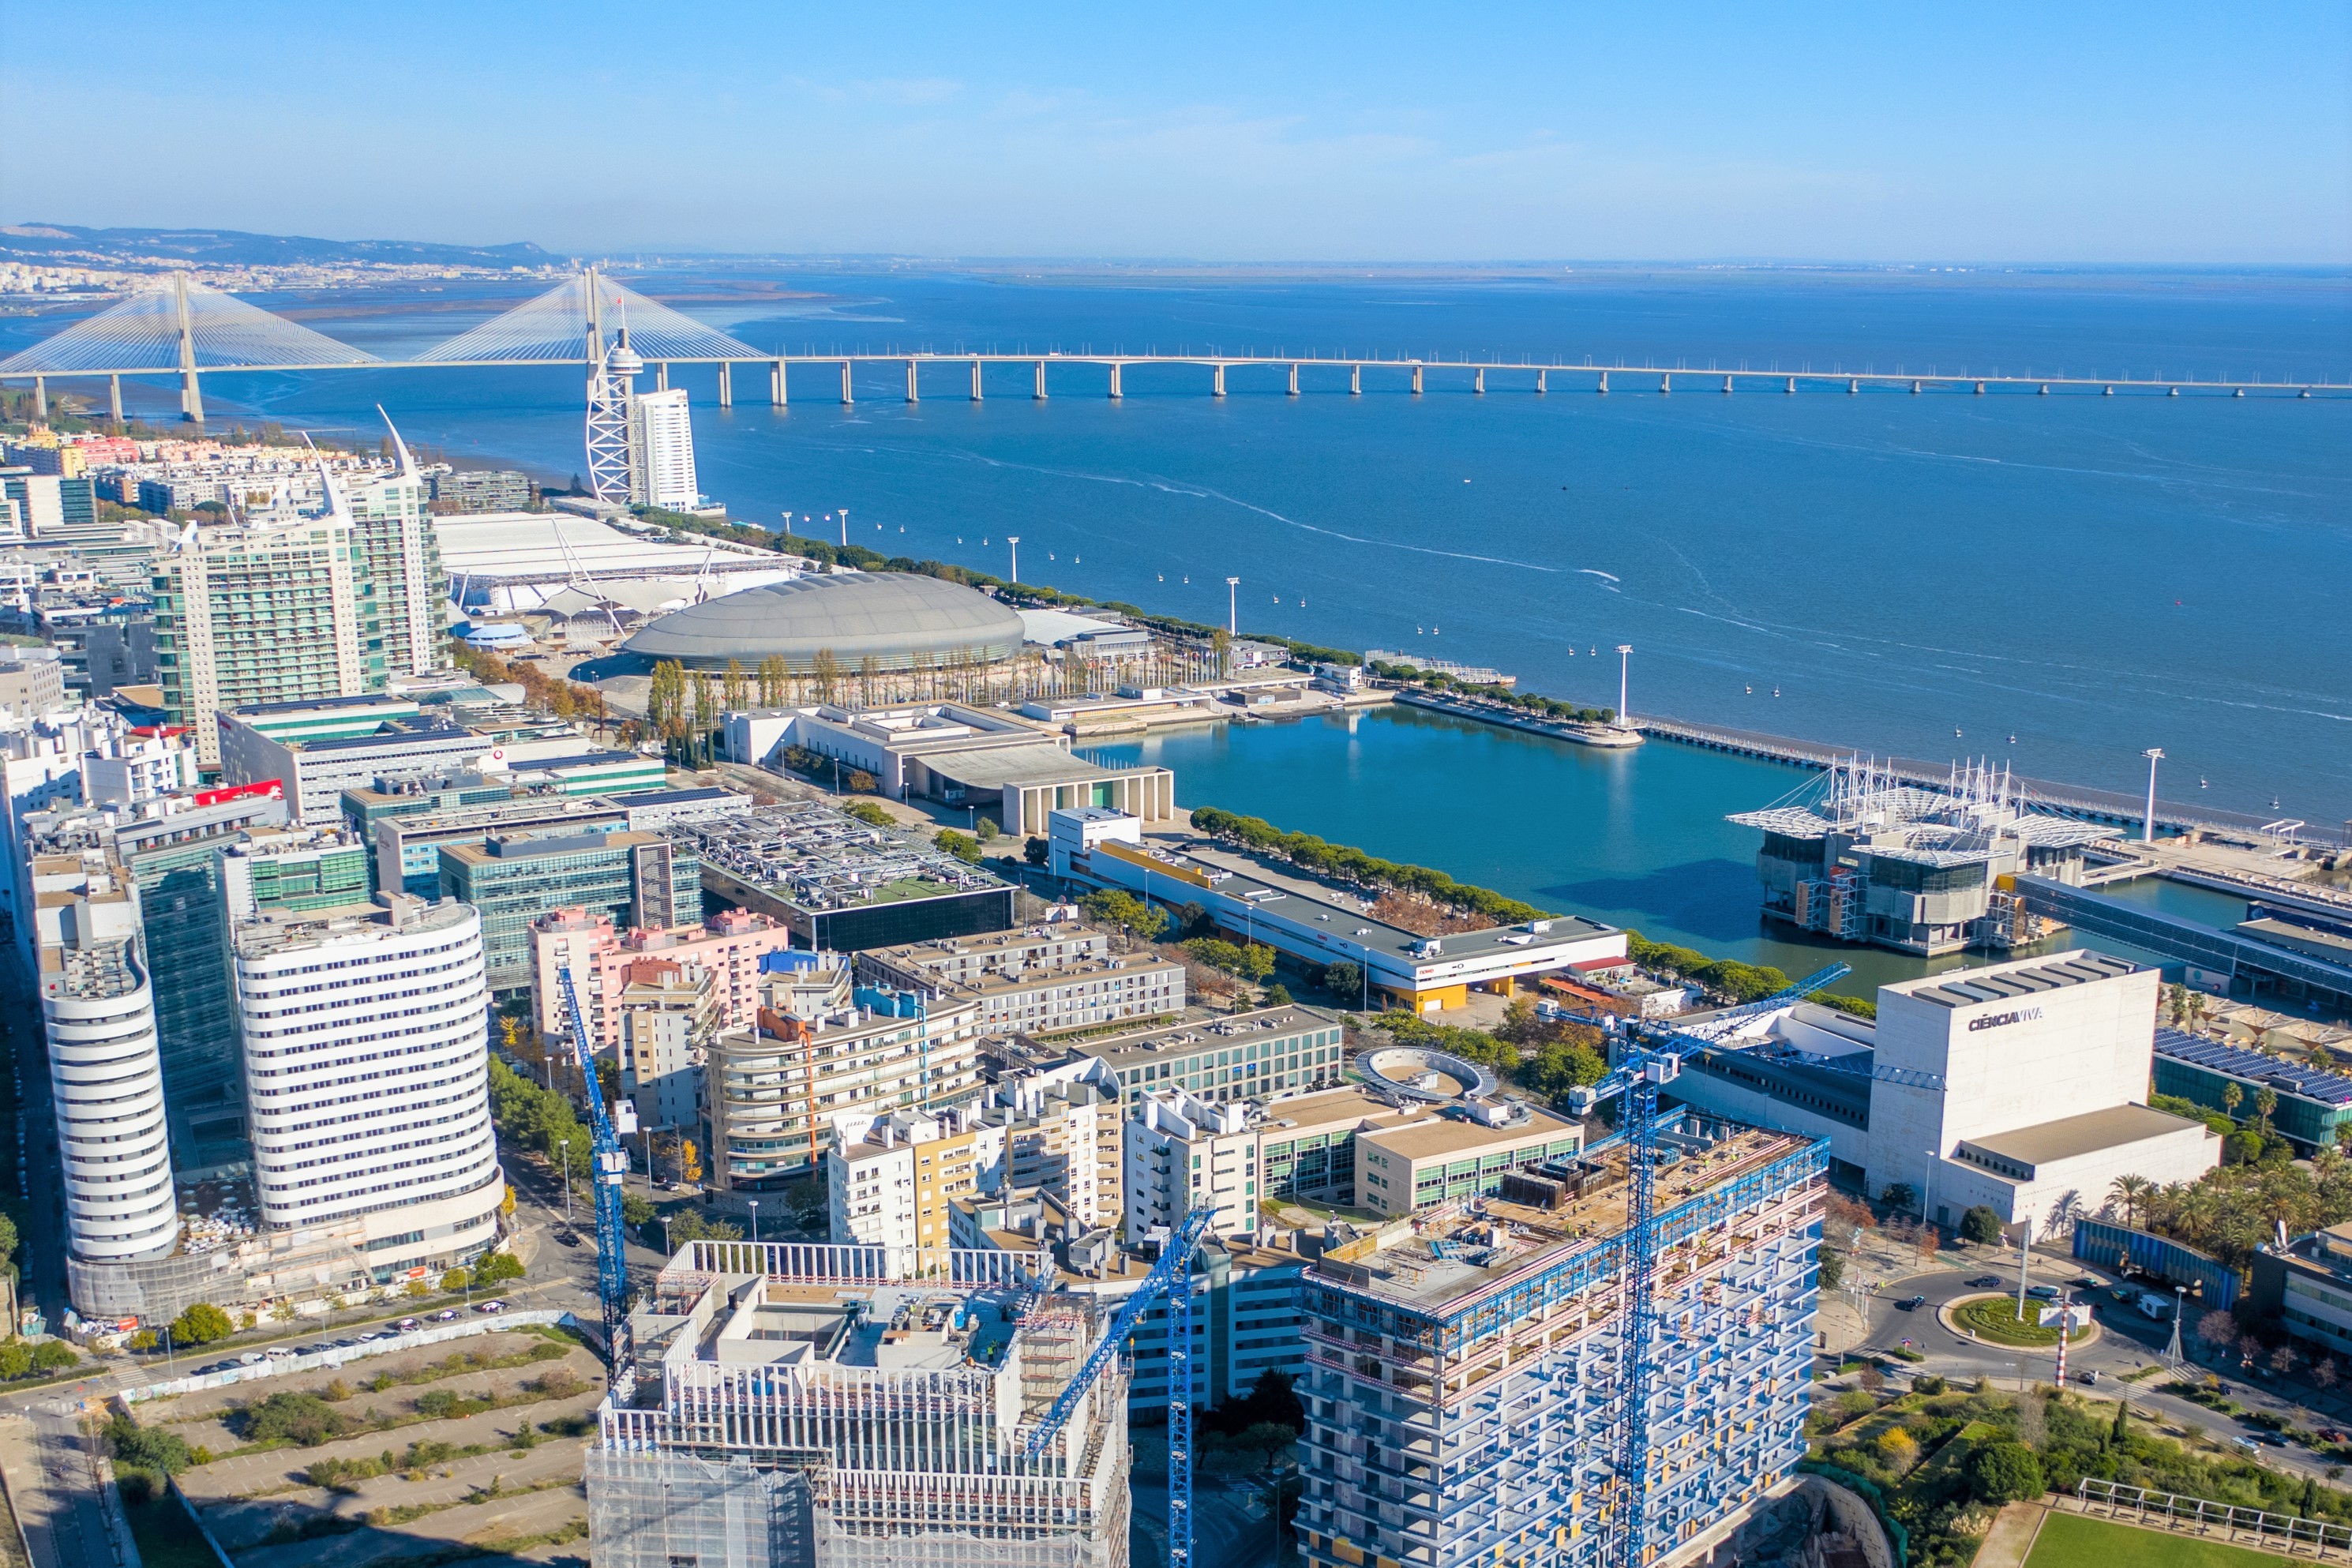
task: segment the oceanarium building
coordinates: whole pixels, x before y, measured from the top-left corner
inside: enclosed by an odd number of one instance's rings
[[[827,654],[840,669],[856,671],[870,658],[878,670],[900,670],[960,662],[991,664],[1013,657],[1024,644],[1024,626],[1016,612],[983,594],[944,579],[912,574],[836,573],[802,576],[720,596],[661,616],[625,642],[625,651],[656,660],[675,660],[692,669],[724,670],[731,660],[749,671],[769,658],[780,658],[793,673],[807,673]]]

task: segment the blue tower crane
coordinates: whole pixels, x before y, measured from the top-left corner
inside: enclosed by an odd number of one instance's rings
[[[1169,1302],[1168,1337],[1170,1365],[1169,1421],[1169,1568],[1192,1568],[1192,1397],[1191,1262],[1219,1209],[1200,1207],[1187,1214],[1139,1289],[1127,1300],[1103,1336],[1028,1438],[1024,1453],[1033,1458],[1059,1433],[1080,1401],[1156,1300],[1165,1297]]]
[[[590,1041],[569,965],[558,971],[576,1060],[581,1070],[590,1118],[592,1145],[591,1173],[598,1255],[598,1290],[609,1365],[617,1368],[620,1359],[620,1338],[627,1305],[627,1284],[622,1211],[622,1185],[628,1165],[605,1108]]]
[[[1570,1110],[1580,1117],[1589,1114],[1603,1099],[1624,1096],[1623,1130],[1629,1156],[1628,1250],[1625,1285],[1628,1308],[1622,1386],[1626,1409],[1616,1458],[1617,1477],[1625,1489],[1614,1559],[1627,1568],[1637,1568],[1644,1562],[1649,1481],[1647,1433],[1653,1342],[1656,1335],[1657,1310],[1654,1296],[1659,1242],[1654,1222],[1654,1178],[1658,1089],[1677,1079],[1685,1057],[1727,1048],[1719,1042],[1738,1022],[1801,999],[1851,973],[1848,965],[1834,963],[1769,998],[1717,1013],[1687,1032],[1638,1020],[1607,1020],[1611,1034],[1618,1036],[1615,1066],[1601,1082],[1570,1090]]]

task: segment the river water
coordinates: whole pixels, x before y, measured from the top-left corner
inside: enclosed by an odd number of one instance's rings
[[[1222,622],[1233,574],[1242,628],[1499,666],[1533,689],[1596,706],[1616,701],[1615,643],[1632,643],[1634,708],[1926,758],[1984,754],[2024,773],[2136,792],[2149,745],[2166,750],[2165,795],[2333,825],[2352,816],[2352,399],[1716,392],[1687,377],[1668,396],[1620,377],[1605,398],[1562,376],[1539,398],[1529,376],[1433,377],[1418,399],[1401,371],[1369,369],[1360,398],[1332,371],[1287,398],[1279,372],[1235,374],[1222,402],[1196,369],[1129,370],[1117,403],[1097,367],[1056,366],[1049,402],[1032,401],[1026,366],[1004,367],[973,404],[963,366],[945,365],[910,405],[898,367],[864,371],[851,407],[828,365],[796,374],[788,410],[767,406],[764,374],[741,374],[734,410],[714,407],[712,373],[689,367],[702,487],[748,520],[848,508],[860,543],[1001,571],[1016,531],[1026,580]],[[747,267],[631,279],[764,350],[1239,351],[1383,355],[1478,353],[1783,369],[2352,378],[2352,294],[2343,279],[2300,274],[1578,272],[1549,279],[1023,277]],[[1759,954],[1748,836],[1719,820],[1801,783],[1794,771],[1658,745],[1614,757],[1416,713],[1164,741],[1186,802],[1215,801],[1537,899]],[[214,414],[363,429],[382,402],[414,442],[564,479],[580,468],[580,378],[571,371],[485,370],[211,379]],[[459,289],[263,301],[388,358],[441,341],[507,301]],[[0,348],[45,336],[58,317],[0,321]]]

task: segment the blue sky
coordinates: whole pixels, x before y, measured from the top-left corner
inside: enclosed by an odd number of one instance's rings
[[[135,0],[102,10],[26,3],[9,7],[0,81],[13,132],[0,146],[0,218],[485,242],[528,238],[572,253],[652,248],[1213,259],[1723,258],[2335,263],[2352,261],[2352,4],[1563,6],[1085,6],[472,4],[163,5]]]

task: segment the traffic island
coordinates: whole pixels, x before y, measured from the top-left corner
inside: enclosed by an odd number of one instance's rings
[[[1938,1308],[1938,1321],[1954,1333],[2008,1348],[2056,1350],[2059,1339],[2058,1330],[2019,1319],[2014,1297],[2004,1293],[1987,1293],[1959,1298]],[[2096,1342],[2103,1331],[2096,1321],[2073,1331],[2068,1337],[2068,1346],[2078,1348]]]

